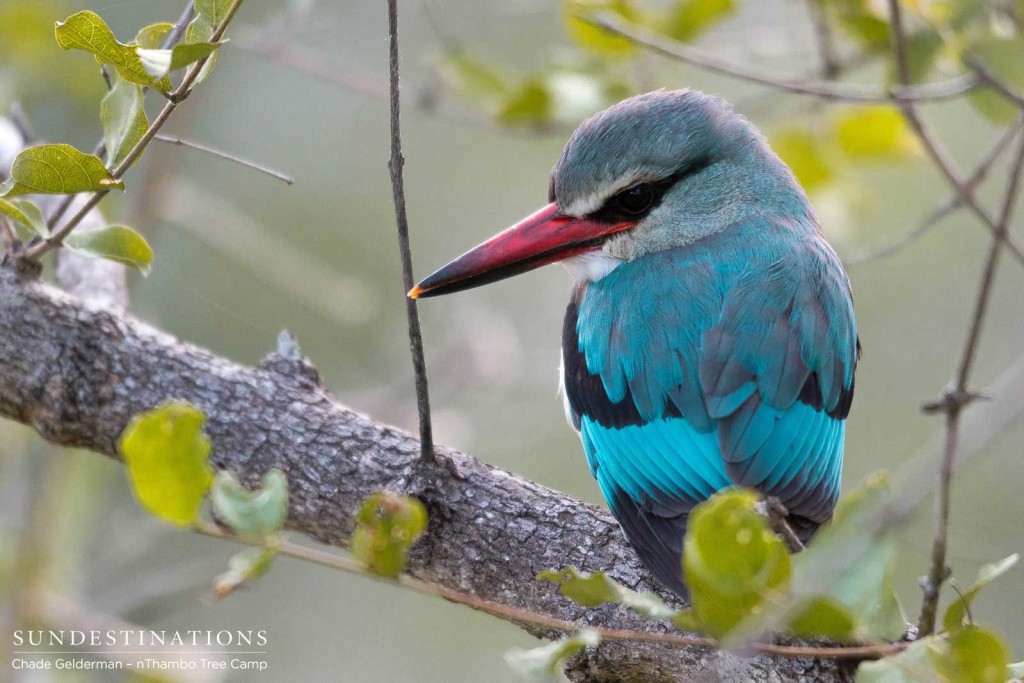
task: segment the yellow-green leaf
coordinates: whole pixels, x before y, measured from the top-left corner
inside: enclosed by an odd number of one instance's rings
[[[627,0],[562,0],[562,14],[568,34],[578,45],[595,54],[606,57],[619,57],[628,55],[634,52],[636,48],[628,39],[610,33],[582,19],[583,17],[594,18],[605,13],[611,14],[632,22],[639,20],[639,11]]]
[[[213,472],[208,462],[211,444],[203,432],[205,416],[202,410],[192,404],[172,401],[135,416],[123,432],[119,442],[119,451],[125,463],[133,492],[142,506],[161,519],[182,527],[188,526],[196,519],[213,478]]]
[[[846,607],[830,596],[818,596],[808,601],[794,619],[789,623],[788,630],[795,635],[803,637],[826,637],[841,641],[847,641],[853,637],[855,630],[855,623],[853,618]]]
[[[621,603],[652,619],[673,619],[678,612],[669,607],[654,593],[646,592],[642,593],[628,589],[610,578],[603,572],[588,573],[579,571],[574,567],[566,567],[557,571],[551,570],[540,573],[537,578],[559,584],[559,593],[580,604],[589,607],[595,607],[610,602]]]
[[[771,147],[789,167],[805,190],[809,193],[828,184],[834,179],[835,173],[822,142],[804,130],[794,128],[780,131],[770,137]]]
[[[568,659],[589,647],[596,647],[600,642],[600,636],[598,632],[588,629],[584,629],[572,636],[566,636],[556,641],[529,650],[515,649],[505,654],[505,660],[512,669],[525,680],[538,682],[553,681],[567,681],[564,672],[564,665]]]
[[[983,66],[995,77],[1007,85],[1018,90],[1024,90],[1024,38],[1007,38],[989,35],[976,42],[967,52],[968,57]],[[1019,106],[1012,102],[990,87],[986,86],[974,90],[969,95],[969,100],[976,110],[996,124],[1002,126],[1012,124],[1019,114]]]
[[[892,538],[885,537],[876,540],[861,557],[828,585],[818,588],[821,592],[805,598],[804,606],[826,601],[837,608],[841,608],[852,621],[850,632],[844,636],[841,629],[820,634],[843,640],[850,638],[892,641],[903,635],[907,624],[891,585],[891,574],[895,548]],[[808,550],[793,559],[793,583],[795,590],[814,585],[818,564],[829,562],[831,553],[843,553],[843,533],[855,532],[855,522],[859,515],[884,503],[891,493],[888,477],[883,474],[874,474],[867,478],[865,484],[842,498],[835,512],[832,525],[823,529]],[[796,617],[798,623],[791,627],[801,635],[810,635],[805,618],[811,615],[802,614]],[[840,615],[834,615],[836,625],[841,623]]]
[[[761,604],[767,597],[785,593],[788,589],[791,572],[790,556],[781,540],[769,529],[765,520],[756,510],[757,494],[749,490],[729,489],[716,495],[694,508],[689,517],[684,544],[683,562],[693,610],[704,631],[715,638],[723,637],[744,620],[762,609]]]
[[[12,219],[19,225],[37,235],[43,237],[47,237],[49,232],[46,220],[39,208],[28,199],[15,199],[8,200],[0,199],[0,212]]]
[[[890,42],[890,35],[887,17],[881,13],[879,5],[871,0],[819,0],[834,13],[838,21],[839,26],[866,49],[872,51],[888,50]]]
[[[938,683],[941,679],[935,669],[934,655],[942,651],[944,644],[938,636],[931,636],[914,642],[902,652],[874,661],[867,661],[860,664],[856,673],[855,683]]]
[[[231,0],[195,0],[194,4],[197,14],[207,19],[211,24],[216,25],[222,22],[226,17],[232,2]]]
[[[107,163],[112,167],[117,166],[144,135],[149,125],[144,106],[144,97],[142,87],[136,84],[128,82],[115,73],[112,77],[112,87],[101,103],[100,117],[103,129],[105,146],[107,151]]]
[[[221,599],[234,592],[237,588],[262,576],[270,567],[279,550],[276,545],[272,544],[267,546],[247,548],[230,557],[227,570],[217,576],[214,580],[213,591],[216,598]]]
[[[735,0],[676,0],[668,12],[664,20],[657,27],[668,36],[681,41],[690,41],[694,40],[707,30],[736,11],[736,5]]]
[[[212,38],[214,31],[214,26],[206,16],[202,14],[198,14],[186,27],[184,35],[184,42],[188,44],[208,42]],[[219,51],[214,51],[207,59],[195,80],[195,84],[203,82],[213,69],[216,64],[219,55]]]
[[[498,114],[499,121],[506,125],[542,125],[551,121],[553,113],[553,101],[547,86],[544,82],[536,79],[529,79],[524,81],[502,106]]]
[[[9,179],[0,186],[0,196],[11,196],[29,193],[66,194],[116,189],[124,189],[123,181],[115,180],[99,158],[93,155],[84,153],[67,144],[51,144],[26,148],[19,153],[13,162]]]
[[[952,631],[964,624],[970,605],[979,592],[994,580],[1013,567],[1019,559],[1019,554],[1015,553],[997,562],[984,565],[979,570],[977,578],[974,583],[951,603],[945,612],[943,621],[945,630]]]
[[[222,471],[217,474],[210,495],[213,507],[219,519],[240,534],[251,536],[266,537],[278,530],[283,526],[288,511],[288,489],[286,476],[280,470],[272,469],[263,475],[261,488],[256,491],[247,490],[230,471]]]
[[[404,570],[408,550],[427,528],[427,513],[422,503],[416,498],[387,491],[380,491],[368,497],[356,517],[357,525],[351,543],[352,554],[369,571],[380,576],[395,577]]]
[[[129,227],[118,225],[113,225],[95,230],[78,230],[71,233],[63,242],[64,246],[80,256],[110,260],[139,270],[143,275],[148,275],[151,269],[153,254],[152,249],[144,238]]]
[[[937,669],[948,681],[979,683],[1003,683],[1006,679],[1007,667],[1009,663],[1007,649],[1001,638],[990,630],[975,626],[969,626],[956,631],[947,638],[945,651],[937,659]]]
[[[136,84],[153,87],[166,91],[170,89],[170,83],[165,79],[155,79],[146,73],[138,56],[135,47],[118,42],[114,34],[99,15],[86,9],[70,16],[63,22],[57,22],[55,29],[55,36],[59,46],[66,50],[73,49],[81,49],[93,54],[98,62],[112,65],[124,79]]]
[[[138,32],[134,40],[135,44],[139,47],[147,49],[156,49],[160,48],[167,34],[174,28],[174,24],[167,22],[160,22],[145,26]]]
[[[464,50],[443,52],[439,58],[439,68],[440,74],[445,83],[457,96],[468,104],[496,111],[504,99],[508,96],[510,89],[501,73]]]
[[[852,157],[869,158],[898,158],[919,152],[919,145],[917,139],[904,118],[897,108],[885,105],[850,108],[839,116],[836,125],[836,137],[841,149]]]
[[[224,43],[197,42],[195,43],[181,43],[170,49],[161,49],[149,50],[141,48],[135,49],[147,74],[156,79],[166,76],[169,72],[178,70],[209,56]]]

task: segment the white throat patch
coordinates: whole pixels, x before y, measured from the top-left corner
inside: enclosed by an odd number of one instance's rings
[[[602,250],[595,250],[586,252],[570,258],[562,260],[561,264],[566,268],[572,278],[578,282],[595,282],[605,277],[621,264],[623,260]]]

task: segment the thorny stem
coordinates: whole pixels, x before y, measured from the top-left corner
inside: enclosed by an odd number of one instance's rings
[[[495,602],[404,574],[393,579],[400,586],[420,593],[437,597],[521,624],[566,633],[578,632],[582,625],[520,608]],[[849,660],[877,659],[894,654],[907,647],[907,643],[837,647],[793,646],[762,642],[754,642],[751,647],[759,653],[778,656]],[[327,567],[384,581],[391,581],[370,573],[358,562],[350,557],[278,539],[274,546],[279,554]],[[652,642],[689,648],[720,648],[721,644],[710,638],[679,633],[661,633],[597,627],[593,629],[605,640],[633,642]],[[263,544],[259,539],[249,539],[226,532],[213,523],[200,521],[192,529],[199,534],[258,547]]]
[[[210,57],[206,57],[192,65],[186,72],[179,86],[167,96],[167,102],[142,136],[125,157],[110,173],[113,180],[120,180],[130,167],[141,155],[179,105],[186,100],[191,93],[192,87]],[[65,224],[48,238],[25,251],[23,256],[30,260],[37,260],[46,253],[60,246],[63,241],[96,205],[111,191],[102,190],[94,193]],[[244,0],[234,0],[228,9],[224,18],[215,29],[209,42],[216,42],[220,40]]]
[[[389,50],[389,84],[391,153],[388,165],[392,186],[403,278],[404,293],[412,290],[414,284],[403,175],[404,160],[401,147],[400,118],[400,84],[397,0],[388,0]],[[428,385],[417,302],[408,295],[405,299],[410,347],[415,378],[415,388],[419,422],[421,462],[433,462],[434,456]]]
[[[918,621],[919,636],[926,636],[934,632],[941,586],[950,573],[946,563],[947,555],[951,480],[958,449],[961,413],[973,395],[968,390],[968,383],[989,303],[1002,244],[1007,235],[1017,194],[1024,157],[1024,140],[1022,140],[1013,164],[1000,215],[995,222],[975,200],[970,189],[958,175],[919,117],[912,103],[906,101],[902,105],[905,116],[927,148],[930,155],[946,176],[957,188],[961,197],[993,228],[993,236],[978,289],[970,328],[952,386],[945,394],[941,407],[945,414],[945,439],[942,459],[937,473],[934,534],[929,572],[922,582],[924,596]],[[901,83],[909,83],[909,65],[899,0],[889,0],[889,6],[893,53]]]

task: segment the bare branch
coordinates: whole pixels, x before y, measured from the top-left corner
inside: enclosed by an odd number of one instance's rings
[[[595,17],[579,17],[584,21],[649,49],[654,52],[708,71],[783,91],[830,100],[869,103],[889,103],[945,100],[954,98],[972,90],[980,83],[976,75],[966,75],[942,82],[924,85],[906,85],[891,92],[880,92],[876,89],[867,89],[853,85],[833,82],[814,83],[805,80],[781,77],[747,66],[740,66],[704,52],[689,45],[663,37],[608,14],[602,14]]]
[[[976,201],[970,189],[953,168],[946,154],[924,125],[911,101],[902,104],[905,116],[927,148],[931,157],[957,188],[960,196],[993,228],[993,237],[979,286],[970,328],[953,383],[945,393],[941,405],[945,415],[945,440],[942,457],[937,473],[934,534],[929,572],[922,582],[924,597],[918,622],[919,635],[926,636],[934,631],[941,586],[950,573],[946,563],[952,475],[960,440],[960,417],[964,407],[977,396],[968,390],[968,382],[988,306],[1003,240],[1007,235],[1017,193],[1024,157],[1024,139],[1014,160],[1000,215],[996,223]],[[894,58],[900,79],[905,84],[909,82],[909,63],[899,0],[888,0]]]
[[[268,175],[291,185],[296,181],[290,176],[239,156],[175,136],[156,134],[153,139],[163,142],[193,149],[224,159]]]
[[[954,194],[922,220],[915,228],[886,244],[873,250],[843,259],[844,264],[848,269],[891,256],[917,241],[943,220],[963,205],[963,197],[959,194]],[[1015,126],[1007,127],[998,136],[987,152],[977,164],[971,175],[965,182],[965,186],[972,191],[984,181],[1001,154],[1014,137],[1024,126],[1024,118]]]
[[[389,88],[391,153],[388,165],[392,186],[403,278],[403,292],[409,292],[415,285],[413,274],[403,175],[404,161],[401,145],[400,120],[400,60],[398,32],[398,11],[397,0],[388,0],[389,52]],[[406,295],[405,301],[410,348],[414,372],[419,424],[421,458],[427,463],[434,459],[427,375],[418,312],[417,300]]]
[[[403,588],[444,599],[507,620],[561,633],[571,633],[580,629],[579,624],[482,599],[402,574],[392,581]],[[907,644],[900,643],[879,645],[822,647],[755,642],[751,645],[753,651],[764,654],[799,657],[812,657],[841,660],[858,660],[880,658],[901,651]],[[280,541],[275,547],[277,553],[337,570],[361,575],[371,579],[391,582],[392,579],[382,579],[366,572],[360,564],[350,557],[286,541]],[[673,632],[660,633],[596,627],[603,640],[644,643],[653,642],[687,648],[719,648],[720,644],[713,639]],[[247,539],[224,531],[213,523],[202,522],[193,529],[202,535],[258,547],[263,542],[258,539]],[[803,544],[793,534],[793,539],[802,551]],[[777,518],[785,528],[789,528],[784,517]]]

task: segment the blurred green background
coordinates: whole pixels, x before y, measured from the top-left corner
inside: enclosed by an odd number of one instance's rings
[[[195,151],[156,143],[128,177],[128,192],[105,202],[106,215],[144,231],[157,253],[152,276],[132,279],[133,314],[190,342],[251,365],[273,349],[279,329],[291,331],[342,402],[386,422],[415,429],[415,411],[388,173],[386,18],[381,0],[333,2],[248,0],[212,77],[172,119],[165,132],[240,154],[296,177],[294,187]],[[17,425],[0,424],[0,579],[9,602],[29,562],[14,553],[26,529],[47,538],[54,560],[45,579],[91,608],[154,628],[267,629],[271,680],[418,681],[513,681],[501,654],[534,639],[506,623],[433,599],[283,558],[256,585],[212,606],[200,599],[234,547],[163,526],[135,507],[119,465],[97,456],[52,450]],[[513,74],[529,74],[579,59],[556,2],[467,0],[429,3],[416,0],[402,4],[406,181],[416,274],[422,275],[545,202],[549,171],[578,116],[602,106],[582,81],[557,80],[561,122],[543,130],[528,126],[504,129],[482,108],[447,94],[452,66],[437,55],[454,49]],[[569,280],[560,268],[547,268],[524,277],[421,305],[437,440],[519,474],[591,501],[601,501],[556,393],[560,326]],[[864,351],[849,428],[844,480],[848,488],[879,468],[894,469],[917,453],[940,429],[940,419],[922,416],[919,405],[942,390],[958,357],[987,243],[986,234],[962,211],[893,257],[850,269]],[[100,133],[96,107],[105,89],[90,56],[60,51],[52,39],[52,23],[83,7],[95,10],[125,40],[147,22],[177,19],[180,3],[167,0],[0,0],[0,106],[19,100],[42,138],[91,149]],[[907,231],[949,195],[945,184],[923,156],[911,152],[886,160],[836,166],[813,194],[828,236],[842,256],[858,255]],[[958,475],[955,484],[950,562],[962,586],[970,583],[980,565],[1023,549],[1022,504],[1024,421],[1016,420]],[[717,56],[793,74],[806,73],[819,59],[807,4],[796,0],[740,2],[736,12],[700,35],[698,45]],[[825,131],[844,110],[715,76],[659,58],[638,55],[615,67],[633,87],[696,87],[727,97],[783,146],[791,132]],[[976,371],[976,386],[984,386],[1024,350],[1021,269],[1008,258],[1001,269]],[[964,101],[926,106],[926,116],[964,167],[980,155],[997,129]],[[980,596],[972,611],[1002,630],[1018,659],[1022,653],[1024,575],[1019,568]],[[915,615],[932,532],[928,503],[903,533],[896,579],[908,613]],[[882,84],[883,64],[868,60],[846,76],[851,81]],[[990,201],[1001,187],[1006,168],[1000,162],[982,196]],[[796,164],[826,152],[789,150]]]

